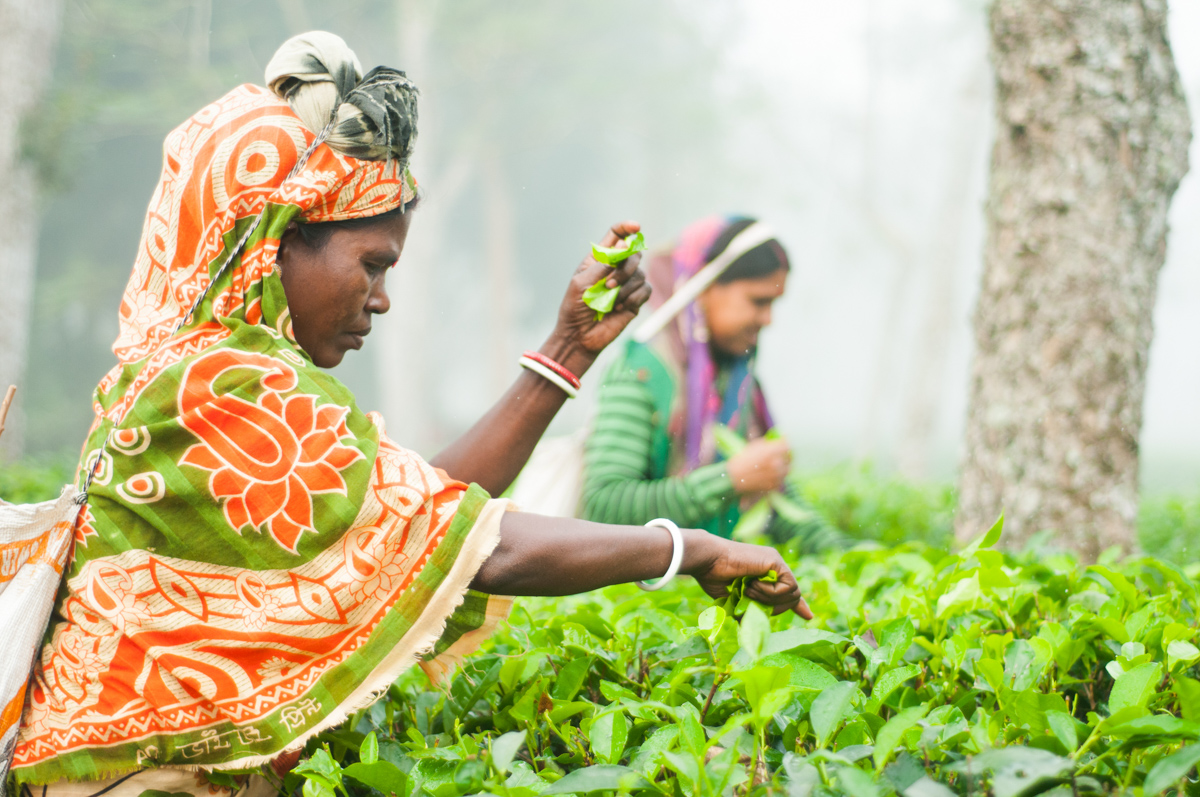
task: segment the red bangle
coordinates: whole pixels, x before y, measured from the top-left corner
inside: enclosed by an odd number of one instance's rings
[[[548,368],[560,376],[570,384],[577,390],[581,389],[581,383],[578,377],[566,368],[555,361],[539,352],[531,350],[526,350],[522,356],[537,362]]]

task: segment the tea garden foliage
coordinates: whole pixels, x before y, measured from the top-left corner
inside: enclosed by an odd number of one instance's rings
[[[993,547],[1000,529],[957,553],[946,548],[953,497],[948,490],[905,483],[864,469],[842,468],[804,481],[803,495],[845,532],[864,541],[852,550],[791,562],[816,619],[807,623],[791,613],[769,618],[757,607],[726,600],[718,607],[686,578],[655,594],[626,585],[572,598],[520,599],[508,624],[444,684],[433,686],[419,669],[406,674],[375,704],[309,744],[307,758],[278,787],[308,797],[449,797],[485,793],[505,797],[603,793],[670,796],[741,795],[912,797],[1126,794],[1200,793],[1193,779],[1200,752],[1200,649],[1196,638],[1199,565],[1185,563],[1200,523],[1200,503],[1177,498],[1143,504],[1142,543],[1167,558],[1103,559],[1091,568],[1047,549],[1004,554]],[[66,471],[50,467],[0,469],[0,498],[29,502],[55,496]]]
[[[1149,795],[1192,786],[1188,777],[1200,756],[1200,649],[1195,645],[1197,584],[1182,570],[1150,557],[1083,567],[1066,555],[1036,550],[1013,556],[994,550],[1000,527],[956,554],[918,542],[887,548],[869,546],[795,562],[795,572],[818,619],[807,622],[790,613],[771,618],[752,605],[738,621],[685,580],[659,594],[624,586],[574,598],[522,600],[504,630],[444,684],[434,688],[418,671],[403,677],[381,701],[310,745],[310,756],[281,786],[309,797],[381,793],[436,797],[486,793],[508,797],[600,793],[685,796],[748,794],[938,797],[972,794],[1011,797],[1124,793]]]

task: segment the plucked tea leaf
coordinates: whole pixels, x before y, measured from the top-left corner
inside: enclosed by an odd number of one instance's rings
[[[608,313],[612,311],[620,291],[620,286],[606,287],[607,277],[605,277],[595,283],[583,292],[582,299],[585,305],[596,311],[596,320],[600,320]]]
[[[634,254],[645,250],[646,246],[643,233],[639,231],[623,239],[624,247],[605,247],[592,243],[592,255],[597,262],[609,265],[616,265]]]

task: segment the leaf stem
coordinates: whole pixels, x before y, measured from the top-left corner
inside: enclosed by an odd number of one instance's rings
[[[703,724],[706,716],[716,692],[720,686],[730,675],[726,672],[722,672],[715,676],[712,687],[707,696],[700,714],[700,723]]]

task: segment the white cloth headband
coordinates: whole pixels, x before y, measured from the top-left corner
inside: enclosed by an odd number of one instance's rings
[[[735,261],[748,251],[776,237],[774,231],[764,223],[755,222],[734,237],[723,252],[702,268],[689,280],[681,286],[656,310],[643,322],[633,334],[634,340],[639,343],[646,343],[657,334],[705,290]]]

